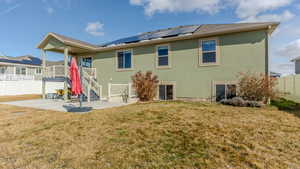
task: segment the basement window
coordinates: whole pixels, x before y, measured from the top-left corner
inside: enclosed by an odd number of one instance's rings
[[[174,98],[174,85],[159,85],[159,99],[162,100],[173,100]]]
[[[215,94],[217,103],[218,102],[225,99],[225,100],[227,99],[231,99],[235,97],[236,97],[236,92],[237,92],[236,90],[237,88],[235,84],[216,84],[215,89],[216,93]]]

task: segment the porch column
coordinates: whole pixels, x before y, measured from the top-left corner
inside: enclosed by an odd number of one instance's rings
[[[64,50],[64,79],[65,77],[64,84],[64,99],[65,101],[68,100],[68,62],[69,50],[67,46]]]
[[[42,50],[42,98],[45,99],[46,99],[46,83],[45,79],[46,75],[46,51],[44,50]]]

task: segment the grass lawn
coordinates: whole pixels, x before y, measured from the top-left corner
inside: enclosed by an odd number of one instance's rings
[[[39,95],[35,95],[32,94],[28,95],[24,95],[8,96],[0,96],[0,102],[6,102],[13,101],[26,100],[39,99],[43,96]]]
[[[108,168],[222,168],[300,168],[300,114],[280,111],[274,108],[240,108],[204,103],[178,102],[155,102],[157,103],[137,104],[116,108],[94,111],[90,113],[81,115],[66,113],[0,105],[0,169],[16,168],[41,169],[85,169]]]

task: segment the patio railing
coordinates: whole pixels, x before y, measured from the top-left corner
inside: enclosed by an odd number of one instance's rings
[[[46,67],[45,72],[45,77],[48,78],[64,77],[64,65],[54,65],[56,66],[52,66]],[[83,71],[88,74],[88,75],[94,77],[92,78],[96,79],[96,68],[83,68]],[[68,72],[68,76],[69,74],[69,66],[67,70]]]
[[[0,74],[0,81],[13,81],[28,80],[36,80],[35,76],[33,75],[26,75],[10,74]]]

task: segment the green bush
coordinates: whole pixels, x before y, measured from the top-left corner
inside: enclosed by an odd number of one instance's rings
[[[300,104],[290,100],[288,100],[284,98],[278,98],[280,99],[273,100],[271,101],[271,105],[272,105],[276,107],[280,110],[294,110],[298,108],[299,106],[300,108]]]

